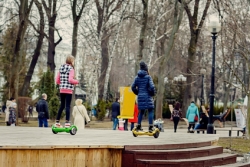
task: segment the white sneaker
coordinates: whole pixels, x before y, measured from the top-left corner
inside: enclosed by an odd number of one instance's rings
[[[60,123],[58,122],[57,122],[53,125],[56,127],[61,127]]]
[[[66,122],[64,127],[67,128],[71,126],[72,125],[68,122],[67,124]]]

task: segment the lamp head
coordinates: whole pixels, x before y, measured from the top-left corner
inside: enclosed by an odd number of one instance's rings
[[[221,26],[218,19],[214,19],[210,21],[208,26],[208,30],[213,34],[217,34],[221,29]]]

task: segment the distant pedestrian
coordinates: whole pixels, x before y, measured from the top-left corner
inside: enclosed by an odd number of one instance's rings
[[[135,103],[134,108],[134,117],[133,118],[128,120],[129,123],[130,121],[131,125],[130,130],[132,131],[134,127],[134,123],[137,123],[138,121],[138,107],[137,103]]]
[[[180,104],[181,103],[177,102],[174,107],[172,114],[172,116],[171,114],[174,124],[174,132],[176,133],[177,128],[179,121],[182,117],[182,113],[180,108]]]
[[[6,107],[6,105],[4,103],[2,106],[2,112],[5,113]]]
[[[112,114],[113,126],[113,130],[116,130],[116,128],[118,124],[118,120],[117,116],[120,115],[120,107],[119,98],[116,98],[111,107],[112,109]]]
[[[77,129],[84,129],[85,127],[85,123],[86,125],[89,121],[90,123],[90,119],[88,115],[87,111],[85,107],[82,103],[82,100],[81,99],[77,99],[75,102],[76,105],[73,108],[72,117],[73,115],[74,121],[74,125],[77,126]]]
[[[191,128],[194,129],[195,123],[199,121],[200,120],[199,113],[198,109],[194,102],[195,101],[192,101],[189,107],[188,106],[186,117],[189,123],[188,129],[188,133],[192,133],[195,131],[190,131]]]
[[[10,126],[14,121],[15,123],[15,118],[16,120],[15,115],[16,115],[14,109],[15,111],[16,106],[16,102],[15,98],[11,97],[8,101],[7,99],[5,113],[5,121],[7,126]]]
[[[28,108],[29,116],[32,116],[33,118],[33,106],[31,105],[30,104]]]
[[[49,112],[48,108],[48,104],[46,100],[47,100],[47,94],[43,93],[42,95],[42,99],[38,101],[36,106],[36,110],[38,113],[39,128],[40,127],[48,127]]]
[[[11,127],[12,126],[16,126],[16,106],[17,108],[16,100],[13,98],[11,98],[11,102],[12,101],[10,105],[9,106],[9,121],[8,121]]]

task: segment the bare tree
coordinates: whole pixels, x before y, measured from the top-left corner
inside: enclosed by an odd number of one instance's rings
[[[112,25],[108,26],[108,22],[113,14],[120,8],[123,2],[122,0],[115,1],[115,0],[110,1],[108,0],[103,0],[102,5],[101,7],[101,4],[99,0],[95,0],[96,5],[98,13],[97,33],[98,37],[101,42],[100,41],[101,51],[101,72],[98,81],[98,94],[100,99],[102,99],[104,95],[104,84],[107,70],[109,62],[109,46],[110,32],[114,27],[116,25],[110,24]],[[116,4],[113,3],[117,2],[116,3]]]
[[[45,0],[42,0],[43,8],[44,6],[45,11],[48,21],[49,28],[48,35],[48,51],[47,60],[47,64],[51,71],[54,71],[55,69],[55,64],[54,60],[55,54],[55,49],[58,44],[62,41],[62,38],[59,33],[55,26],[57,15],[57,0],[49,0],[47,5],[46,1],[45,3]],[[59,37],[59,39],[56,43],[55,40],[55,32],[56,30]]]
[[[71,7],[73,19],[73,26],[72,43],[72,56],[76,57],[77,53],[78,39],[77,41],[78,35],[78,29],[79,21],[82,15],[83,11],[83,10],[85,6],[89,1],[90,0],[82,0],[84,1],[80,0],[80,5],[78,4],[79,2],[78,0],[70,0],[71,4]]]
[[[143,54],[145,42],[144,43],[146,31],[148,19],[148,0],[142,0],[143,10],[141,21],[142,26],[141,27],[140,35],[139,40],[139,48],[137,58],[135,70],[135,73],[136,75],[139,68],[139,63],[143,58]]]
[[[36,47],[30,63],[29,68],[25,77],[22,88],[20,92],[20,96],[27,96],[28,90],[30,86],[30,82],[34,72],[34,70],[36,66],[38,59],[40,55],[41,50],[43,43],[44,35],[45,37],[44,28],[45,24],[44,19],[44,14],[43,10],[42,5],[38,0],[34,0],[34,1],[39,13],[40,19],[39,29],[36,28],[30,20],[30,22],[39,35],[38,34],[37,40]]]
[[[193,13],[192,15],[192,12],[187,2],[183,0],[179,0],[180,3],[183,3],[184,7],[185,10],[188,17],[190,33],[190,37],[191,37],[189,44],[188,51],[187,68],[186,75],[187,79],[187,83],[185,91],[184,99],[183,104],[183,109],[185,114],[185,112],[187,107],[190,102],[190,98],[191,100],[193,97],[193,90],[192,86],[194,69],[195,68],[194,63],[196,59],[196,51],[198,39],[201,32],[201,29],[203,25],[209,8],[211,1],[212,0],[206,0],[206,3],[204,8],[202,12],[201,20],[199,21],[198,19],[200,3],[200,0],[195,0],[194,4]]]
[[[176,33],[178,32],[183,16],[183,6],[182,4],[178,4],[177,0],[175,3],[174,17],[173,21],[174,20],[173,26],[169,41],[167,46],[168,46],[165,54],[162,58],[160,62],[159,72],[158,79],[158,89],[157,93],[156,110],[156,118],[161,118],[162,116],[162,107],[164,91],[164,77],[165,79],[164,72],[166,66],[165,66],[167,62],[170,57],[172,49],[174,45],[174,42],[176,37]]]
[[[18,99],[18,95],[19,79],[19,75],[20,67],[22,63],[22,57],[20,53],[20,50],[22,46],[24,38],[25,33],[27,29],[28,24],[28,20],[30,13],[34,0],[31,0],[29,3],[28,0],[20,0],[19,3],[19,11],[18,9],[19,16],[18,31],[14,48],[14,67],[16,67],[12,70],[14,70],[14,78],[16,79],[15,84],[15,99]],[[18,111],[16,111],[17,119],[17,125],[18,123]]]

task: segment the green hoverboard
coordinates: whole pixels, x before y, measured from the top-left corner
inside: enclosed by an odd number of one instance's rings
[[[74,125],[69,126],[71,127],[57,127],[53,125],[52,126],[52,131],[55,135],[56,134],[60,132],[64,132],[72,134],[70,135],[75,135],[77,131],[77,127]]]
[[[139,135],[143,135],[154,136],[154,138],[158,138],[160,133],[160,131],[156,126],[153,132],[138,130],[137,131],[136,126],[132,131],[133,136],[136,137]]]

